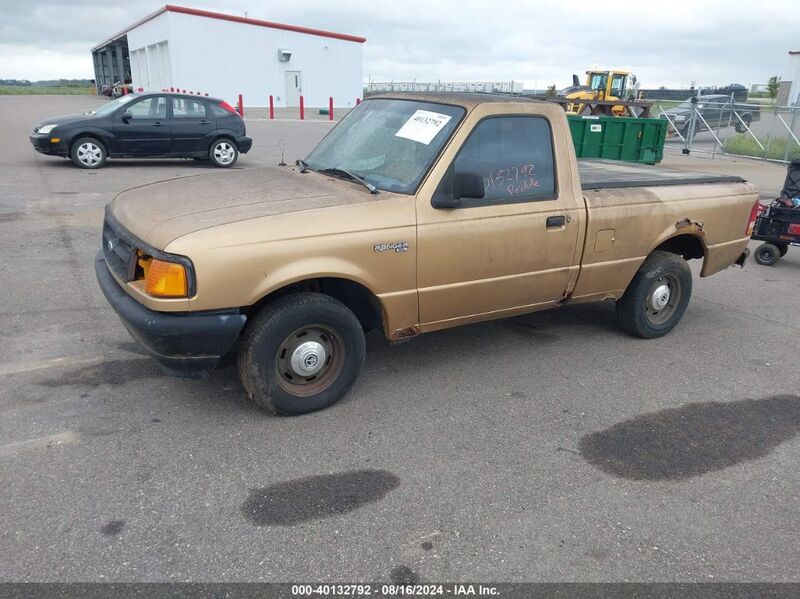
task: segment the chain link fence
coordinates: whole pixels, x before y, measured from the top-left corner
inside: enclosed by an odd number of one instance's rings
[[[733,97],[727,98],[717,96],[710,98],[701,96],[691,98],[672,108],[658,107],[653,116],[668,120],[670,133],[665,149],[679,150],[684,153],[699,152],[714,154],[737,155],[771,161],[786,162],[800,158],[800,106],[776,106],[741,102],[737,102]]]

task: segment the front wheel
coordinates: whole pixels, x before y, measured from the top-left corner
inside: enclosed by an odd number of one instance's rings
[[[81,137],[72,144],[70,155],[72,162],[80,168],[87,169],[95,169],[99,168],[105,164],[107,157],[107,152],[103,144],[95,138],[89,137]]]
[[[238,149],[235,143],[229,139],[223,138],[214,141],[211,145],[209,151],[209,159],[215,166],[223,168],[228,168],[234,165],[238,159],[239,153]]]
[[[259,407],[281,415],[297,415],[327,408],[343,397],[354,383],[363,364],[365,353],[365,341],[362,326],[353,313],[339,301],[320,293],[294,293],[278,299],[265,307],[249,326],[239,353],[238,363],[240,379],[248,395]]]
[[[684,259],[672,252],[656,251],[649,255],[616,305],[616,313],[619,326],[627,332],[641,338],[655,338],[664,335],[673,329],[681,319],[688,305],[692,289],[692,277],[690,268]]]

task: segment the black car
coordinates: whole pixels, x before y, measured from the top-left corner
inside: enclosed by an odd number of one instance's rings
[[[36,126],[30,140],[36,150],[40,153],[71,158],[74,164],[81,168],[93,169],[101,167],[109,157],[175,157],[205,159],[220,167],[229,167],[236,163],[239,153],[247,153],[252,145],[252,139],[247,137],[244,121],[228,103],[215,98],[169,93],[142,93],[122,96],[89,113],[57,117],[45,120]]]
[[[760,107],[756,106],[732,102],[730,96],[720,95],[699,95],[696,104],[692,104],[692,97],[686,100],[676,107],[665,111],[674,126],[684,137],[688,134],[692,112],[695,107],[702,118],[696,118],[695,132],[732,126],[741,134],[746,131],[745,124],[749,127],[751,122],[760,120]],[[660,118],[665,118],[663,113]]]

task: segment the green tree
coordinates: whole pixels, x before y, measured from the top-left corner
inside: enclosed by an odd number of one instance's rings
[[[767,91],[768,95],[774,105],[780,86],[780,77],[776,76],[772,76],[768,81],[767,86]]]
[[[556,86],[557,85],[553,84],[549,86],[548,85],[546,92],[546,96],[549,97],[554,97],[556,94]]]

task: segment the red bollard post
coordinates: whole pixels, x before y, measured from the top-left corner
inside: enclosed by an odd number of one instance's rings
[[[329,97],[329,120],[333,121],[334,119],[334,106],[333,97]]]
[[[269,95],[269,119],[272,120],[275,118],[274,115],[274,102],[273,95]]]
[[[299,97],[299,102],[300,120],[304,120],[304,98],[301,94]]]
[[[243,100],[242,94],[239,94],[238,99],[238,105],[239,113],[242,118],[244,117],[244,113]]]
[[[360,98],[356,98],[356,105],[359,105],[361,103],[361,99]]]

